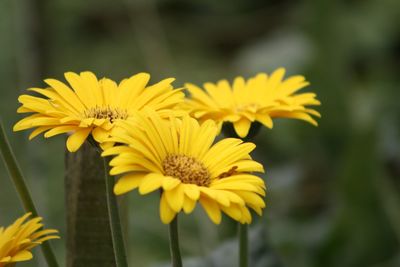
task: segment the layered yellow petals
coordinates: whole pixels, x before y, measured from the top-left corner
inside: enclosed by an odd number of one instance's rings
[[[58,231],[53,229],[41,230],[44,224],[41,224],[42,218],[39,217],[28,220],[30,213],[28,213],[18,219],[11,225],[6,228],[0,227],[0,267],[4,267],[17,262],[30,260],[33,256],[30,250],[39,245],[47,240],[60,238],[57,235]]]
[[[167,120],[162,120],[160,115],[149,109],[136,114],[135,120],[119,123],[120,130],[115,132],[110,140],[119,145],[107,149],[103,152],[102,156],[115,156],[110,162],[111,167],[111,174],[122,174],[114,188],[115,194],[120,195],[136,189],[142,194],[147,194],[157,191],[161,192],[160,207],[160,218],[163,223],[170,223],[179,212],[191,213],[199,202],[213,223],[220,224],[223,213],[242,223],[251,223],[251,215],[247,208],[255,210],[259,214],[265,206],[263,198],[265,194],[264,180],[250,173],[264,171],[263,166],[259,163],[252,160],[249,154],[256,146],[251,143],[244,143],[240,139],[228,138],[213,144],[218,131],[217,125],[211,120],[201,123],[187,115],[180,119],[172,116]],[[134,167],[140,165],[140,170]]]
[[[204,83],[204,90],[197,86],[192,84],[184,84],[191,96],[181,107],[186,110],[193,116],[203,122],[210,118],[220,124],[224,122],[231,122],[238,137],[245,138],[248,134],[252,123],[257,122],[268,128],[273,128],[273,118],[290,118],[303,120],[317,126],[317,123],[313,116],[320,117],[320,114],[315,110],[307,108],[307,106],[321,105],[315,94],[309,93],[295,94],[300,90],[309,84],[302,75],[292,76],[284,80],[285,68],[279,68],[270,75],[263,73],[258,74],[246,81],[241,77],[235,78],[231,86],[225,79],[215,83]]]
[[[180,90],[175,90],[171,84],[175,79],[169,78],[148,87],[150,75],[146,73],[140,73],[122,81],[118,84],[108,78],[98,79],[92,72],[83,72],[79,74],[68,71],[65,75],[68,84],[54,79],[46,79],[47,88],[32,88],[28,90],[35,92],[37,96],[27,95],[21,95],[18,100],[22,104],[18,109],[18,113],[31,113],[31,115],[22,119],[14,125],[14,132],[33,128],[35,129],[29,137],[31,139],[42,133],[46,138],[65,133],[70,133],[67,143],[68,150],[72,152],[78,150],[90,134],[102,147],[111,146],[106,141],[115,129],[115,122],[123,120],[131,120],[133,115],[138,111],[147,107],[152,109],[164,116],[174,112],[177,105],[183,101],[184,95]]]

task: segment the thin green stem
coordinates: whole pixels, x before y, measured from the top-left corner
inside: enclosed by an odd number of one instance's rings
[[[129,194],[125,194],[127,195],[120,196],[118,200],[118,203],[120,211],[121,224],[124,240],[126,244],[126,241],[129,236]]]
[[[172,267],[182,267],[182,261],[180,251],[179,243],[178,226],[178,215],[176,215],[172,222],[169,225],[169,232],[170,250],[172,263]]]
[[[248,224],[242,224],[238,221],[238,225],[239,257],[239,267],[247,267],[249,259],[248,253],[249,255],[248,246]],[[251,127],[248,134],[245,138],[241,138],[245,142],[252,142],[255,136],[258,134],[261,127],[261,124],[257,122],[251,124]],[[222,127],[225,137],[240,138],[236,133],[236,132],[232,123],[224,123],[223,128]]]
[[[26,212],[31,212],[32,216],[37,217],[38,213],[35,207],[28,188],[26,184],[20,168],[12,151],[3,126],[0,121],[0,146],[1,154],[13,183],[17,191],[24,208]],[[59,266],[56,259],[51,247],[49,240],[41,245],[41,248],[44,256],[49,267],[57,267]]]
[[[242,267],[247,267],[248,265],[248,225],[239,223],[238,236],[239,234],[239,266]]]
[[[103,158],[104,162],[105,178],[106,188],[107,202],[109,217],[112,238],[115,258],[117,267],[128,267],[123,236],[117,200],[115,195],[113,191],[114,185],[114,178],[109,175],[109,158]]]

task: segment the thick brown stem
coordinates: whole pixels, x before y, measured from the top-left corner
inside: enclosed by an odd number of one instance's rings
[[[112,243],[106,198],[106,191],[104,175],[103,161],[98,152],[90,144],[86,143],[75,153],[66,152],[66,199],[67,221],[67,267],[105,267],[116,266]]]

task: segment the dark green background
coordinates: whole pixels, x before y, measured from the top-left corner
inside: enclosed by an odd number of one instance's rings
[[[44,86],[42,79],[52,77],[63,80],[63,72],[91,70],[100,76],[107,76],[117,80],[142,71],[151,72],[153,83],[164,77],[177,77],[176,88],[188,81],[198,83],[243,75],[248,77],[259,72],[270,72],[280,66],[286,67],[289,74],[304,74],[312,84],[305,90],[316,92],[323,105],[317,108],[323,116],[318,129],[301,121],[276,120],[273,130],[263,129],[255,141],[258,146],[254,156],[266,166],[265,180],[268,186],[267,205],[263,218],[258,221],[268,233],[267,241],[284,267],[351,267],[356,266],[385,267],[400,266],[400,138],[400,84],[400,0],[304,1],[281,1],[149,0],[134,1],[124,0],[106,1],[84,0],[1,0],[0,5],[0,116],[11,137],[12,144],[26,176],[35,200],[48,226],[60,229],[64,236],[65,222],[63,168],[64,137],[45,139],[41,137],[29,142],[26,133],[12,133],[12,125],[21,117],[16,114],[17,98],[26,88]],[[140,197],[133,192],[130,196],[130,237],[128,253],[133,266],[149,266],[157,262],[168,261],[167,227],[161,224],[158,215],[158,197]],[[204,256],[235,234],[234,225],[225,217],[222,226],[213,226],[200,210],[189,216],[183,216],[181,234],[183,254],[188,257]],[[0,225],[6,225],[22,214],[22,209],[4,166],[0,163]],[[37,249],[36,260],[19,266],[45,266]],[[65,252],[62,240],[53,243],[61,260]]]

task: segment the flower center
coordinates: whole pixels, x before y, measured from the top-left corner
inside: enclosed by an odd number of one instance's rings
[[[183,183],[190,184],[195,184],[199,186],[207,186],[211,183],[211,178],[209,173],[205,166],[194,158],[188,156],[176,154],[171,154],[166,157],[162,163],[164,174],[170,176],[180,179]]]
[[[126,110],[118,108],[118,107],[103,106],[103,107],[96,106],[91,108],[84,111],[84,116],[87,118],[104,119],[108,119],[111,123],[115,121],[113,120],[120,119],[126,119],[128,118],[128,114]]]
[[[252,103],[248,104],[244,104],[239,106],[235,108],[236,112],[240,113],[241,112],[249,111],[256,112],[258,108],[259,110],[260,105],[256,103]]]

